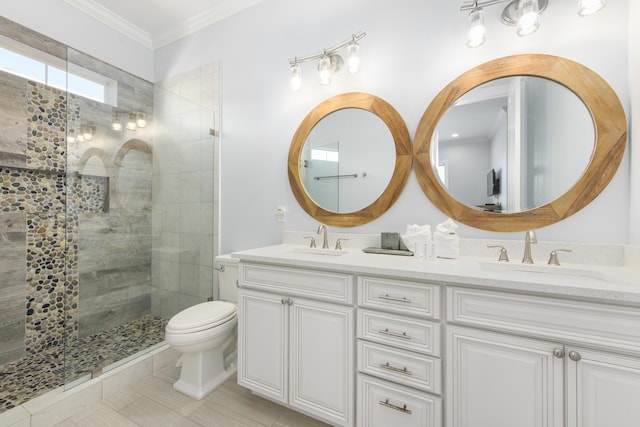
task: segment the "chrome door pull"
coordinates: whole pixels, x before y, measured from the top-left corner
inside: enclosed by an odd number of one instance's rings
[[[379,299],[394,301],[395,302],[410,303],[413,302],[409,299],[405,297],[397,297],[391,296],[388,294],[384,294],[386,295],[381,295],[380,294]]]
[[[379,330],[378,333],[394,337],[406,339],[412,339],[412,337],[408,335],[404,332],[400,333],[391,331],[390,332],[388,328],[383,329],[385,330]]]
[[[581,360],[581,354],[575,351],[570,351],[568,354],[569,358],[574,361],[577,362]]]
[[[553,350],[553,355],[557,358],[564,358],[565,354],[565,352],[563,348],[557,348]]]
[[[401,373],[407,375],[412,375],[412,372],[407,369],[406,367],[402,368],[391,366],[389,362],[384,363],[386,364],[380,364],[379,367],[388,370],[395,372]]]
[[[402,407],[389,403],[389,399],[388,398],[384,401],[379,401],[379,404],[386,407],[402,412],[408,414],[412,414],[411,410],[407,409],[407,405],[405,403]]]

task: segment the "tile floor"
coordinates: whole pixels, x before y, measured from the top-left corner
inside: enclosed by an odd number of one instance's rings
[[[246,389],[237,385],[235,376],[201,400],[197,401],[173,390],[172,385],[179,375],[178,369],[170,365],[91,406],[55,425],[61,427],[108,427],[147,426],[152,427],[170,426],[257,427],[321,427],[327,425],[264,399],[253,395]]]

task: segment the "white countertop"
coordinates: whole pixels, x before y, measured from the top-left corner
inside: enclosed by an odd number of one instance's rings
[[[327,255],[336,251],[317,249],[312,252],[304,245],[284,243],[277,245],[236,252],[230,255],[242,262],[252,262],[362,274],[384,275],[408,279],[441,283],[466,285],[496,290],[523,292],[577,299],[585,299],[611,303],[640,305],[640,270],[622,266],[566,264],[559,266],[549,266],[543,263],[528,265],[513,260],[509,263],[499,263],[492,258],[464,257],[457,259],[420,258],[411,256],[399,256],[364,253],[360,249],[352,248],[346,249],[339,255]]]

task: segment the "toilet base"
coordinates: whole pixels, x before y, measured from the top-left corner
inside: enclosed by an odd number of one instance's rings
[[[225,370],[225,363],[222,351],[218,348],[210,351],[182,355],[182,365],[179,379],[172,385],[175,390],[195,399],[200,400],[215,389],[230,377],[236,373],[237,368],[235,363],[231,363]]]

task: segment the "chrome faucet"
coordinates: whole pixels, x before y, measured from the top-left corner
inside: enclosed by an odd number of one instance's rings
[[[329,249],[329,246],[327,236],[327,230],[325,225],[321,224],[318,228],[317,230],[317,234],[323,233],[323,244],[322,248],[325,249]]]
[[[534,264],[531,254],[531,244],[537,244],[537,236],[533,230],[528,230],[525,235],[525,240],[524,253],[522,263],[529,264]]]

